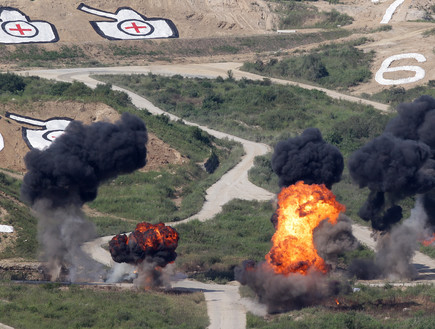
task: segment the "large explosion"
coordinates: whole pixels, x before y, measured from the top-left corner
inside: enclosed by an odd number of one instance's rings
[[[117,123],[101,122],[85,125],[79,121],[72,121],[66,129],[64,134],[58,137],[51,146],[43,150],[32,149],[24,158],[28,171],[24,177],[21,192],[22,199],[30,204],[38,219],[38,235],[42,249],[42,260],[47,262],[51,280],[58,280],[62,266],[69,269],[69,280],[101,280],[102,270],[100,265],[88,257],[80,248],[83,243],[92,239],[96,236],[93,224],[86,220],[81,208],[83,204],[96,198],[99,184],[120,174],[129,173],[144,166],[146,162],[147,131],[144,122],[139,118],[125,112]]]
[[[356,260],[351,269],[357,277],[364,279],[382,278],[397,279],[411,279],[416,278],[417,272],[411,263],[413,257],[418,246],[418,242],[430,237],[435,227],[435,155],[435,99],[429,96],[422,96],[412,102],[400,104],[397,108],[398,115],[389,121],[382,135],[369,142],[352,154],[349,160],[349,170],[352,177],[361,188],[368,187],[370,193],[368,198],[358,213],[361,218],[371,223],[374,230],[383,231],[378,241],[376,257],[374,261],[362,260]],[[411,212],[411,216],[402,222],[402,208],[398,203],[402,200],[411,197],[415,199],[415,205]]]
[[[353,236],[350,222],[344,214],[345,207],[336,201],[335,197],[328,187],[339,181],[343,167],[343,159],[338,149],[324,141],[318,129],[311,128],[304,131],[301,136],[278,143],[272,158],[272,167],[278,175],[282,189],[278,196],[278,206],[271,219],[276,231],[272,238],[273,246],[263,262],[257,264],[252,261],[245,261],[242,265],[235,268],[235,278],[244,285],[248,285],[258,296],[260,301],[267,305],[269,313],[285,311],[318,303],[339,293],[342,288],[339,281],[329,279],[327,275],[330,267],[320,253],[330,260],[343,251],[355,248],[357,243]],[[304,180],[310,183],[305,185]]]
[[[177,255],[175,251],[178,245],[179,236],[176,230],[171,227],[161,223],[155,225],[145,222],[138,224],[133,232],[128,236],[124,234],[115,235],[109,243],[109,249],[113,260],[118,263],[127,263],[137,266],[138,272],[138,277],[134,284],[147,288],[158,286],[164,284],[160,270],[170,263],[175,261]]]
[[[305,275],[311,269],[315,269],[321,272],[326,273],[328,269],[324,261],[319,255],[314,244],[313,232],[323,220],[328,219],[331,224],[336,224],[339,213],[344,212],[345,207],[337,202],[334,195],[323,185],[307,185],[300,181],[293,185],[282,189],[278,196],[277,223],[277,228],[275,233],[272,238],[273,246],[269,253],[266,256],[266,260],[272,267],[276,273],[284,274],[297,273]]]

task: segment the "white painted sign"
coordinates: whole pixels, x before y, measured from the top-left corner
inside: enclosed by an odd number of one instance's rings
[[[0,37],[0,43],[9,44],[32,43],[48,43],[57,42],[59,39],[54,25],[43,21],[31,21],[29,17],[25,15],[20,11],[14,8],[8,7],[0,7],[0,18],[1,22]]]
[[[113,21],[92,21],[90,22],[95,31],[101,36],[110,40],[131,40],[157,38],[178,38],[178,31],[171,20],[159,18],[147,18],[129,7],[118,8],[115,14],[86,6],[85,4],[81,3],[77,9],[97,16],[111,19]]]
[[[397,60],[414,58],[414,59],[421,63],[426,61],[426,58],[422,54],[414,53],[407,53],[405,54],[393,55],[384,60],[382,64],[380,69],[376,72],[375,79],[379,84],[384,85],[394,85],[412,83],[417,81],[423,79],[425,75],[425,71],[421,67],[415,66],[405,66],[389,67],[392,62]],[[389,72],[396,72],[399,71],[408,71],[415,72],[415,75],[413,77],[398,79],[385,79],[383,76],[384,73]]]
[[[31,129],[23,127],[23,137],[29,147],[29,148],[44,149],[49,146],[58,137],[63,134],[65,129],[69,124],[73,120],[69,118],[52,118],[48,120],[44,121],[31,118],[11,113],[7,113],[6,116],[11,119],[17,122],[35,126],[42,128],[43,129]]]
[[[0,225],[0,233],[12,233],[14,232],[14,228],[12,226],[6,225]]]
[[[383,24],[387,24],[391,19],[393,15],[396,10],[404,1],[405,0],[396,0],[389,6],[385,13],[381,22],[379,23]]]

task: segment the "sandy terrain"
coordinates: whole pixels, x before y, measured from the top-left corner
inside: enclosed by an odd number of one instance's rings
[[[5,145],[0,158],[0,167],[22,173],[26,171],[24,160],[25,154],[30,150],[22,137],[22,131],[23,127],[34,129],[41,129],[14,121],[5,117],[6,112],[37,119],[42,120],[59,117],[66,117],[75,120],[79,120],[86,124],[90,124],[97,121],[104,121],[113,122],[119,119],[120,115],[115,110],[103,103],[85,103],[68,101],[58,102],[50,101],[48,102],[37,102],[20,106],[9,103],[0,105],[0,131],[3,137]],[[146,166],[142,170],[152,170],[171,163],[181,163],[187,161],[180,153],[156,137],[154,134],[150,133],[147,148],[148,152],[147,156],[148,162]]]

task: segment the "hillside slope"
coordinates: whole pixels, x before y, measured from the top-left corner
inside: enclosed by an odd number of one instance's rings
[[[83,1],[87,6],[113,13],[120,7],[129,7],[149,18],[155,17],[171,19],[179,31],[180,38],[192,38],[238,34],[260,34],[272,29],[276,23],[276,15],[271,12],[266,2],[260,0],[256,1],[246,0],[215,0],[211,1],[195,0],[141,0],[121,1],[109,0],[105,1],[97,0]],[[1,6],[18,8],[33,20],[42,20],[50,22],[56,26],[60,38],[59,43],[85,43],[102,42],[103,40],[98,34],[93,31],[90,21],[105,19],[76,9],[82,1],[49,1],[9,0],[3,2]]]

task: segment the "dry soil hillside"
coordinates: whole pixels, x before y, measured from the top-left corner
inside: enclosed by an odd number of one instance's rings
[[[14,104],[0,104],[0,132],[3,136],[4,146],[0,153],[0,168],[8,169],[21,173],[26,173],[26,168],[24,162],[24,157],[30,149],[23,138],[23,128],[36,129],[43,129],[37,127],[15,121],[4,116],[7,112],[30,118],[41,120],[46,120],[54,118],[68,118],[81,121],[86,124],[90,124],[97,121],[106,121],[113,122],[119,119],[120,114],[107,105],[102,103],[58,102],[51,101],[47,102],[37,102],[18,107]],[[168,164],[175,164],[187,161],[180,153],[159,139],[153,134],[149,132],[149,139],[147,147],[147,164],[143,170],[153,170]]]
[[[119,7],[129,7],[149,18],[155,17],[171,19],[177,27],[181,38],[191,38],[228,35],[229,34],[254,34],[263,33],[274,28],[276,21],[276,16],[271,12],[267,3],[261,0],[162,0],[135,0],[125,1],[105,0],[74,1],[16,0],[3,1],[2,6],[7,6],[17,8],[34,20],[43,20],[48,21],[57,27],[61,43],[90,43],[104,41],[93,30],[89,22],[93,20],[106,20],[99,17],[77,10],[78,5],[82,2],[91,7],[114,13]]]

